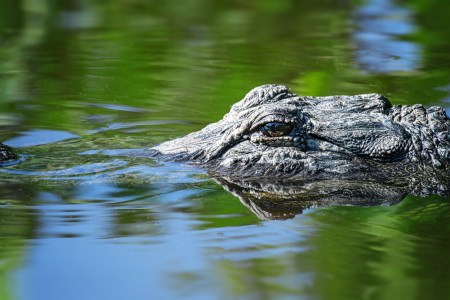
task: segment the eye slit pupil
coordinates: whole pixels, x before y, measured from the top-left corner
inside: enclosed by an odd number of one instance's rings
[[[262,130],[265,134],[266,135],[270,137],[278,137],[289,134],[292,130],[292,125],[284,123],[278,122],[269,122],[262,126]]]

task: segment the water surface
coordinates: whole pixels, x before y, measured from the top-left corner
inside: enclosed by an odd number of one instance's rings
[[[201,128],[217,120],[252,87],[268,83],[282,83],[300,95],[383,93],[395,104],[422,103],[450,108],[449,5],[438,0],[296,1],[182,1],[65,1],[3,0],[0,5],[0,140],[17,148],[26,159],[22,164],[0,169],[0,299],[9,299],[402,299],[450,299],[450,199],[440,196],[421,197],[410,196],[393,206],[310,208],[288,220],[262,220],[200,169],[185,165],[157,163],[144,155],[135,155],[156,144]]]

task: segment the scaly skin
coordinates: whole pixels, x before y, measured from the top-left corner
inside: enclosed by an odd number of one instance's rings
[[[398,185],[423,182],[424,177],[438,178],[436,182],[446,181],[450,160],[450,122],[442,107],[425,108],[421,105],[407,106],[393,106],[383,95],[373,94],[346,96],[312,97],[295,95],[285,87],[280,85],[264,85],[251,90],[241,101],[233,105],[230,111],[218,122],[210,125],[199,131],[177,139],[160,144],[152,149],[153,156],[165,160],[187,162],[199,165],[207,169],[211,174],[236,180],[258,180],[262,181],[281,180],[285,181],[342,179],[349,180],[369,180],[375,182],[386,182]]]

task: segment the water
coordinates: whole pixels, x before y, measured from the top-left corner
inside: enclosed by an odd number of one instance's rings
[[[410,196],[393,206],[311,208],[288,220],[263,220],[199,169],[185,165],[156,163],[142,154],[150,146],[201,128],[218,119],[252,87],[267,83],[282,83],[303,96],[381,92],[397,104],[422,103],[450,108],[450,74],[448,17],[450,6],[439,1],[394,1],[384,0],[350,1],[211,1],[84,1],[5,0],[0,3],[0,140],[18,149],[25,159],[22,164],[0,169],[0,299],[356,299],[450,299],[450,200],[436,195],[425,198]]]

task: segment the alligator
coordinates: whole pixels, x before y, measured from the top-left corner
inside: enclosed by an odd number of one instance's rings
[[[240,101],[234,104],[229,112],[218,122],[209,125],[199,131],[163,143],[151,148],[151,155],[157,159],[165,161],[185,162],[201,166],[212,176],[240,182],[294,182],[334,180],[360,181],[410,187],[409,192],[420,194],[438,193],[448,191],[450,159],[450,121],[442,107],[433,106],[427,108],[422,105],[392,105],[387,98],[379,94],[344,95],[320,97],[298,96],[282,85],[269,84],[254,88]]]
[[[130,153],[130,155],[146,155],[162,161],[185,162],[203,167],[215,181],[237,197],[261,219],[290,219],[305,209],[315,207],[345,205],[372,206],[397,204],[408,194],[424,196],[432,194],[450,195],[450,121],[443,108],[434,106],[426,108],[421,105],[392,105],[386,97],[376,94],[318,97],[298,96],[282,85],[265,85],[253,89],[218,122],[209,125],[199,131],[158,145],[143,154]],[[0,144],[0,166],[7,166],[20,162],[22,158],[10,147]]]
[[[264,85],[253,89],[240,101],[233,105],[230,111],[218,122],[209,125],[199,131],[158,145],[150,149],[148,155],[158,160],[167,161],[185,162],[203,167],[218,182],[236,192],[238,187],[250,194],[270,195],[269,200],[284,198],[280,190],[288,191],[291,198],[296,194],[293,186],[323,187],[316,191],[324,196],[336,182],[341,182],[340,195],[352,190],[366,190],[366,186],[383,185],[382,191],[395,189],[400,198],[409,193],[421,195],[438,194],[447,194],[450,187],[450,121],[442,107],[435,106],[426,108],[422,105],[392,105],[386,97],[376,94],[330,96],[324,97],[298,96],[282,85]],[[0,167],[20,162],[20,158],[11,147],[0,144]],[[334,193],[331,197],[333,203],[340,199]],[[267,192],[267,186],[278,187]],[[312,185],[307,182],[321,183]],[[392,198],[389,191],[388,198]]]

